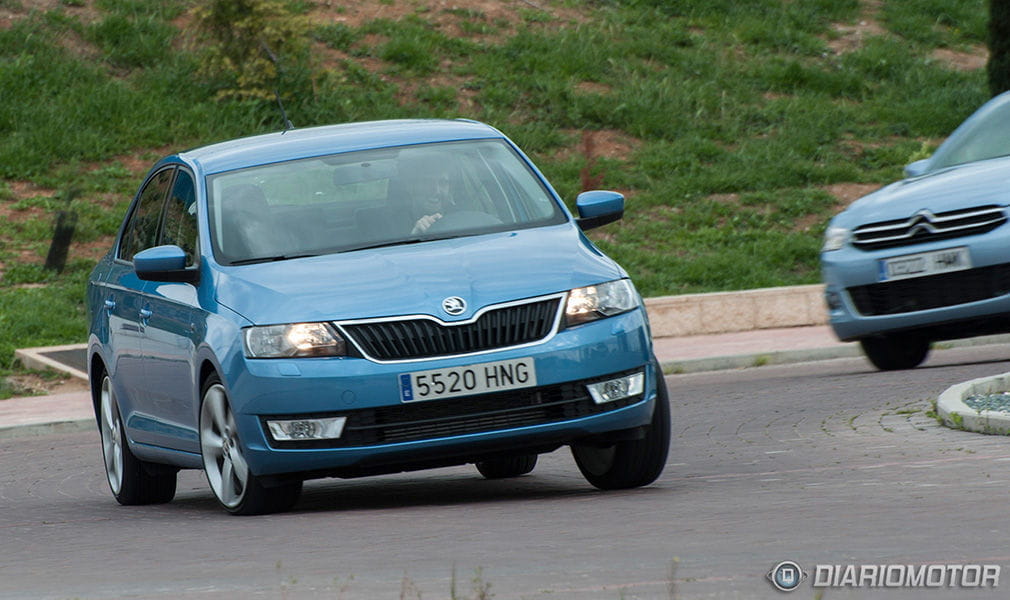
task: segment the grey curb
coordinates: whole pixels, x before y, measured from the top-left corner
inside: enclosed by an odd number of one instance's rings
[[[957,384],[946,389],[939,397],[937,403],[937,413],[945,425],[952,428],[987,434],[1006,435],[1010,434],[1010,414],[998,411],[978,410],[972,408],[963,402],[964,398],[976,394],[992,394],[1010,391],[1010,372],[999,375],[980,378]]]
[[[682,374],[788,364],[848,358],[858,358],[864,356],[858,345],[838,347],[751,353],[736,355],[675,361],[663,361],[662,366],[665,374]],[[942,352],[949,349],[978,346],[997,345],[1010,346],[1010,334],[999,334],[965,339],[937,342],[933,344],[932,352]]]
[[[824,284],[813,284],[737,291],[655,297],[644,299],[654,337],[679,337],[767,329],[824,325],[828,323],[828,312],[824,299]]]
[[[663,362],[662,367],[665,374],[683,374],[757,367],[771,365],[778,365],[856,357],[863,356],[858,347],[843,347],[765,352],[685,360]]]
[[[93,431],[97,432],[97,425],[94,418],[45,423],[38,423],[0,427],[0,439],[12,439],[30,437],[38,437],[50,435]]]
[[[88,381],[88,374],[61,362],[50,359],[45,353],[75,350],[85,351],[88,344],[81,344],[72,344],[60,346],[27,348],[15,350],[15,358],[21,362],[25,367],[35,369],[52,369],[66,373],[76,378]]]

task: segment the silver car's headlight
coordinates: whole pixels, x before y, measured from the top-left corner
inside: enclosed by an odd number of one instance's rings
[[[346,355],[346,342],[333,327],[325,323],[297,323],[291,324],[249,327],[244,329],[244,344],[246,357],[254,358],[317,357]]]
[[[840,249],[849,241],[851,234],[849,229],[841,227],[828,227],[824,235],[824,242],[822,248],[822,252],[834,251]]]
[[[631,281],[626,278],[595,285],[571,290],[568,296],[565,313],[566,325],[575,325],[605,317],[616,315],[637,308],[640,304],[639,297]]]

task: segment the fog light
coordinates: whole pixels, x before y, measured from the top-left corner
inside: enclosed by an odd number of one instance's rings
[[[826,293],[825,298],[828,308],[833,311],[838,310],[842,308],[842,300],[840,295],[836,292],[831,291]]]
[[[586,386],[595,403],[602,404],[641,394],[644,389],[644,373],[640,372],[631,375],[598,383],[590,384]]]
[[[289,441],[335,439],[340,437],[346,421],[346,417],[334,417],[332,418],[288,420],[269,420],[267,424],[273,439],[277,441]]]

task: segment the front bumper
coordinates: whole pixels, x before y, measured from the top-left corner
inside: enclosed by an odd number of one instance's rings
[[[864,251],[849,247],[821,254],[821,262],[830,324],[840,340],[850,341],[876,335],[902,331],[921,331],[933,340],[950,339],[1010,331],[1010,256],[1005,249],[1010,246],[1010,236],[1001,228],[985,234],[884,250]],[[902,255],[940,250],[961,246],[969,248],[972,268],[968,270],[888,282],[878,282],[880,261]]]
[[[458,464],[496,453],[549,450],[581,438],[644,426],[650,422],[658,374],[653,372],[651,343],[643,309],[564,330],[543,344],[468,356],[383,364],[359,358],[245,360],[226,384],[251,470],[257,475],[352,476],[409,469],[440,464]],[[400,399],[399,376],[406,373],[527,357],[535,359],[538,387],[469,397],[402,403]],[[293,418],[312,416],[348,416],[346,431],[338,440],[285,443],[273,441],[264,426],[266,418]],[[613,403],[595,405],[585,390],[585,383],[638,370],[646,373],[644,393]]]

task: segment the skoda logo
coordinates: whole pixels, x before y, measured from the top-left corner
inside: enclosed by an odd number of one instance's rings
[[[461,298],[456,296],[445,298],[442,302],[442,308],[448,315],[455,316],[462,314],[466,309],[466,302]]]

